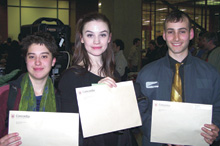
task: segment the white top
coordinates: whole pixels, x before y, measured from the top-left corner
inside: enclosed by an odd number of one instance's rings
[[[118,51],[120,52],[115,53],[115,60],[116,66],[116,70],[119,72],[120,76],[123,76],[125,72],[125,69],[127,65],[127,61],[123,53],[123,50]]]
[[[130,50],[129,57],[128,55],[128,60],[129,60],[133,61],[131,62],[133,66],[138,66],[138,50],[136,46],[134,45],[133,45]]]

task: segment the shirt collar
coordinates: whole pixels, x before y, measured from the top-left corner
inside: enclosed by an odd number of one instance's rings
[[[179,62],[174,59],[171,57],[170,56],[168,53],[170,64],[171,69],[175,69],[175,64],[178,63],[184,63],[180,66],[184,66],[184,64],[186,64],[187,59],[189,55],[186,56],[182,62]]]

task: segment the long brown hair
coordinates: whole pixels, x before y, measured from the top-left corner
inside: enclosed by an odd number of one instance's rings
[[[73,56],[73,61],[72,63],[74,68],[82,69],[81,72],[77,72],[80,74],[87,72],[91,67],[92,66],[90,61],[89,56],[85,47],[83,43],[81,43],[81,38],[84,27],[86,23],[96,20],[97,21],[102,21],[106,23],[109,29],[109,33],[111,33],[111,25],[109,19],[104,15],[100,13],[90,13],[86,15],[77,22],[76,34],[75,39],[75,50]],[[105,52],[103,52],[102,57],[103,64],[99,71],[99,74],[100,76],[102,72],[105,75],[103,76],[108,76],[114,78],[114,76],[113,74],[115,69],[114,66],[114,56],[112,46],[112,42],[110,42]],[[83,67],[78,64],[82,62],[83,62]]]

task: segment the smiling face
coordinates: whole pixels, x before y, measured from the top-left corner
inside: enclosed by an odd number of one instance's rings
[[[102,53],[106,50],[111,39],[111,34],[109,31],[108,25],[104,22],[100,20],[100,21],[94,20],[85,24],[83,29],[81,39],[81,43],[84,43],[85,49],[86,49],[89,56],[92,57],[101,57]]]
[[[206,40],[208,39],[204,37],[202,42],[203,46],[204,49],[208,49],[208,51],[211,47],[212,49],[212,41]]]
[[[116,43],[113,43],[113,49],[114,53],[116,53],[120,51],[120,46],[117,46]]]
[[[204,49],[204,38],[201,36],[199,36],[197,44],[198,44],[199,49]]]
[[[165,30],[163,34],[163,37],[167,44],[168,48],[168,52],[171,57],[180,62],[188,55],[188,47],[190,40],[194,37],[194,33],[192,28],[191,30],[189,27],[189,22],[184,16],[182,20],[183,21],[175,22],[167,22],[166,25]]]
[[[150,50],[152,50],[152,52],[155,48],[155,46],[154,45],[150,43],[149,46]]]
[[[53,55],[49,51],[45,46],[45,45],[36,44],[34,43],[29,47],[27,52],[26,59],[27,69],[29,73],[29,76],[32,81],[37,80],[47,80],[47,78],[51,69],[52,66],[54,66],[56,59],[51,56]]]

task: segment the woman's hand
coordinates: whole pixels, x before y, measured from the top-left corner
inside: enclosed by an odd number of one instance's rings
[[[112,88],[113,87],[117,87],[116,83],[113,79],[109,77],[106,77],[102,79],[97,83],[100,84],[105,84]]]
[[[200,134],[204,137],[204,139],[208,144],[212,144],[218,136],[219,130],[219,129],[216,125],[212,124],[205,124],[203,128],[202,126],[202,131],[203,131],[205,132]]]
[[[9,134],[5,136],[0,139],[0,146],[8,146],[10,143],[10,146],[18,146],[22,144],[21,140],[20,142],[21,136],[20,138],[18,133],[12,133],[10,134]]]

